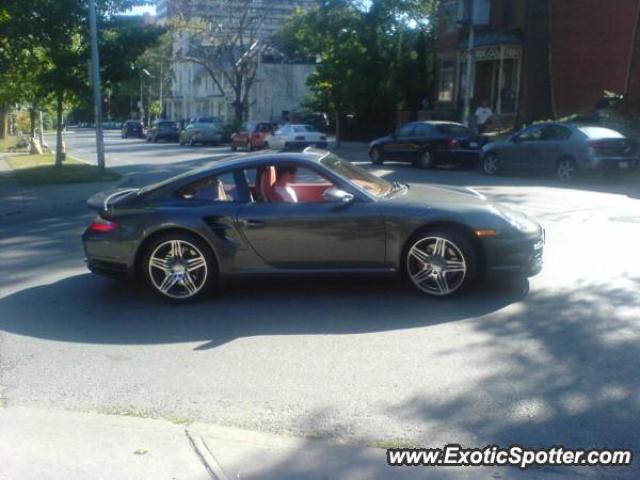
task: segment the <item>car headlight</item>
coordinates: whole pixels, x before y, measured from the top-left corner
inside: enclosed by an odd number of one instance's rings
[[[539,228],[537,223],[531,220],[524,214],[502,206],[498,207],[494,207],[494,211],[502,218],[519,231],[526,232],[536,232]]]

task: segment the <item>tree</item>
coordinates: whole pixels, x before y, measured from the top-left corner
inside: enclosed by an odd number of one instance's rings
[[[178,13],[171,24],[176,37],[175,61],[180,62],[191,62],[203,67],[221,94],[232,93],[235,122],[240,123],[245,119],[249,105],[249,94],[256,80],[259,58],[267,48],[269,40],[263,34],[265,16],[264,11],[270,6],[263,6],[252,0],[215,0],[206,16],[201,12],[195,13],[190,10],[191,1],[181,0],[176,7]]]
[[[300,12],[285,23],[276,36],[276,47],[290,56],[318,56],[319,62],[316,72],[307,80],[311,93],[307,106],[317,111],[334,112],[336,120],[336,135],[339,143],[343,133],[341,126],[344,113],[349,113],[360,129],[388,129],[395,111],[400,105],[417,110],[428,95],[433,84],[434,33],[433,18],[437,4],[435,0],[426,1],[376,0],[365,1],[349,0],[322,0],[314,10]]]
[[[29,94],[32,109],[52,98],[56,103],[57,123],[57,141],[56,164],[60,165],[62,161],[62,119],[65,100],[84,98],[88,82],[87,75],[87,64],[89,57],[88,25],[88,6],[86,0],[6,0],[0,10],[0,54],[9,60],[3,70],[0,66],[0,101],[13,102]],[[129,35],[119,33],[118,19],[113,14],[147,2],[143,0],[97,0],[99,24],[106,27],[102,41],[108,46],[110,41],[126,45],[125,54],[103,55],[103,65],[107,78],[117,78],[123,64],[129,64],[131,54],[136,57],[157,37],[138,27],[129,31]],[[27,83],[26,93],[21,96],[16,95],[7,79],[11,76],[18,79],[18,85]]]

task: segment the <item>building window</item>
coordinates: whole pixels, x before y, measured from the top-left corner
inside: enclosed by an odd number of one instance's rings
[[[458,9],[457,2],[453,1],[449,1],[441,4],[440,16],[441,28],[441,32],[446,34],[455,32],[457,29],[457,21]]]
[[[471,9],[473,12],[473,25],[488,25],[490,22],[491,0],[459,0],[458,7],[458,17],[461,21],[468,22],[471,16]]]
[[[441,62],[438,89],[438,102],[452,102],[453,98],[455,78],[455,67],[454,62],[450,61]]]

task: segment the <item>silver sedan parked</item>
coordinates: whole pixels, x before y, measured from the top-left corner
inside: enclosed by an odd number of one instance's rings
[[[513,135],[505,141],[491,143],[483,147],[481,158],[482,171],[488,175],[494,175],[504,170],[538,173],[553,173],[562,181],[571,181],[581,174],[592,173],[625,173],[637,169],[639,163],[638,142],[608,128],[565,123],[541,123],[529,127]]]

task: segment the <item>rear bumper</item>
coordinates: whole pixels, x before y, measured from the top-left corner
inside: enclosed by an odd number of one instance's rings
[[[136,250],[136,245],[134,242],[125,240],[109,234],[99,233],[93,233],[87,229],[83,234],[82,239],[85,256],[85,261],[89,270],[93,273],[111,277],[133,277],[135,272],[134,262]]]
[[[309,147],[315,147],[323,149],[326,149],[328,144],[326,140],[321,141],[302,141],[286,142],[284,146],[288,149],[303,149]]]
[[[607,158],[598,158],[594,167],[587,166],[586,171],[593,170],[604,173],[615,172],[621,173],[634,171],[638,169],[640,161],[637,157],[609,157]]]
[[[481,154],[481,150],[450,150],[446,151],[435,152],[436,160],[442,163],[462,163],[471,165],[475,165],[479,162]]]

